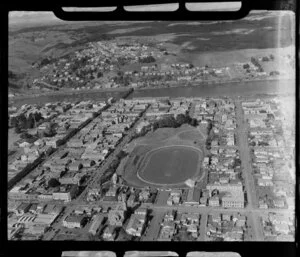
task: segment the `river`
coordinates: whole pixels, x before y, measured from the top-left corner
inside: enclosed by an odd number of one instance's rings
[[[20,106],[24,104],[43,104],[49,102],[76,101],[89,100],[94,100],[98,101],[107,99],[109,97],[117,97],[115,98],[125,97],[129,94],[128,99],[143,97],[200,97],[215,97],[226,96],[230,97],[245,96],[251,96],[269,94],[295,94],[295,80],[267,80],[263,81],[258,81],[236,82],[217,84],[202,84],[198,86],[187,86],[164,88],[136,89],[130,94],[128,89],[121,88],[112,90],[87,90],[80,92],[69,93],[59,92],[47,95],[43,95],[30,97],[22,97],[9,100],[16,106]]]
[[[79,101],[88,100],[103,101],[111,97],[120,98],[126,97],[132,89],[124,88],[118,89],[112,89],[108,90],[104,89],[98,90],[84,90],[76,92],[62,92],[56,91],[58,92],[43,95],[35,96],[29,97],[31,96],[18,97],[10,99],[10,103],[15,106],[21,106],[24,104],[44,104],[50,102],[61,102],[66,101],[75,102]]]
[[[213,97],[226,96],[230,97],[245,96],[249,96],[269,94],[295,94],[295,80],[267,80],[263,81],[251,81],[227,83],[208,85],[204,85],[184,87],[161,88],[153,89],[148,89],[136,90],[131,94],[129,95],[128,99],[134,98],[145,97],[179,97]]]

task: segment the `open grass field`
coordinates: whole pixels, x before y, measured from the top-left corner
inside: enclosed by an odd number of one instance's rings
[[[183,140],[185,141],[194,143],[194,141],[203,141],[205,137],[205,135],[203,134],[205,130],[199,130],[185,124],[184,123],[181,127],[177,128],[167,128],[159,129],[153,132],[149,132],[146,136],[139,138],[136,139],[133,143],[134,147],[136,145],[143,145],[148,144],[148,145],[171,141],[174,142],[174,141]]]
[[[141,180],[150,184],[176,184],[181,183],[192,177],[196,174],[198,170],[198,166],[202,153],[199,149],[194,148],[186,146],[168,146],[166,147],[162,147],[158,149],[155,149],[148,153],[145,157],[144,163],[145,167],[139,171],[137,175],[138,175]]]
[[[195,130],[189,130],[187,131],[183,131],[181,132],[177,135],[180,139],[185,140],[194,140],[192,141],[199,140],[203,140],[203,136],[199,131]]]
[[[272,54],[277,57],[273,62],[269,62],[263,63],[266,65],[264,66],[273,64],[273,68],[284,67],[286,70],[286,64],[282,57],[289,54],[292,56],[294,51],[294,46],[286,46],[288,47],[276,48],[267,48],[261,49],[257,48],[255,49],[251,48],[245,49],[239,49],[227,51],[210,51],[195,53],[185,53],[186,58],[190,60],[194,65],[199,66],[204,66],[206,65],[214,67],[218,67],[231,66],[235,63],[240,63],[250,62],[251,56],[256,58]]]

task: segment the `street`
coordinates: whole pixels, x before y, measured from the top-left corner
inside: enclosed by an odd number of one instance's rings
[[[231,208],[215,207],[189,206],[184,204],[172,206],[166,205],[167,194],[164,198],[164,201],[158,201],[153,204],[146,204],[142,203],[141,207],[145,207],[152,210],[154,215],[141,240],[144,241],[152,241],[157,238],[160,228],[160,224],[166,211],[175,210],[180,213],[198,213],[201,215],[200,226],[200,241],[205,241],[206,228],[208,215],[225,213],[232,214],[239,213],[246,216],[251,241],[263,241],[264,239],[263,230],[260,221],[260,216],[268,214],[269,212],[280,213],[289,213],[289,210],[283,209],[258,209],[256,202],[256,196],[254,180],[252,174],[252,168],[250,154],[248,144],[248,126],[244,119],[242,108],[240,100],[236,100],[237,129],[237,138],[238,144],[233,148],[238,148],[240,152],[241,163],[245,186],[245,190],[247,194],[247,204],[245,208]],[[67,207],[66,214],[75,207],[89,206],[90,208],[95,207],[104,206],[106,203],[100,201],[89,203],[86,201],[86,197],[88,190],[96,185],[104,172],[109,168],[113,161],[129,142],[134,132],[139,120],[143,118],[146,110],[139,119],[134,124],[115,149],[103,163],[100,168],[103,172],[99,172],[87,183],[89,184],[78,198],[68,203],[62,203],[60,204]],[[62,218],[60,221],[56,222],[53,231],[49,232],[48,239],[60,228]]]
[[[248,133],[247,124],[248,123],[244,122],[241,103],[242,102],[238,101],[234,104],[236,104],[237,127],[237,132],[239,144],[239,149],[241,162],[242,166],[242,170],[244,177],[245,186],[247,194],[247,207],[253,208],[256,207],[256,199],[255,186],[252,171],[252,167],[249,149],[248,142]]]
[[[130,141],[132,137],[139,122],[138,121],[144,118],[146,113],[147,109],[146,109],[141,116],[137,119],[132,127],[128,130],[126,135],[122,138],[122,140],[116,147],[113,152],[109,155],[107,159],[104,160],[102,165],[101,165],[100,169],[105,172],[110,166],[113,161],[117,158],[117,156],[124,148]],[[100,179],[103,174],[102,172],[98,172],[88,183],[89,184],[84,190],[81,194],[74,202],[78,204],[86,202],[86,197],[88,190],[96,186],[97,186],[98,183]]]

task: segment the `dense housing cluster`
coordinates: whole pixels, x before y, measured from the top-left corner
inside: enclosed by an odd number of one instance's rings
[[[212,241],[243,241],[244,239],[247,228],[247,217],[243,215],[239,214],[235,214],[231,215],[232,214],[221,213],[223,214],[215,214],[209,215],[207,225],[207,237]]]
[[[294,120],[292,116],[288,114],[283,114],[284,107],[280,106],[279,99],[264,100],[246,101],[242,103],[245,120],[249,123],[249,130],[248,139],[251,149],[253,172],[257,189],[259,202],[259,208],[283,208],[290,205],[292,208],[294,205],[294,181],[295,173],[293,163],[295,153],[292,128],[294,125]],[[283,101],[280,105],[284,105]]]
[[[10,178],[11,187],[8,193],[9,204],[8,209],[9,238],[13,239],[102,240],[110,241],[143,240],[175,241],[186,240],[209,240],[240,241],[253,239],[253,232],[249,223],[250,215],[258,215],[249,211],[263,210],[266,217],[271,217],[266,208],[283,211],[287,208],[293,209],[292,164],[294,149],[291,144],[294,134],[283,130],[291,126],[292,118],[287,116],[284,121],[274,103],[277,99],[259,100],[235,100],[227,98],[161,98],[109,99],[105,102],[85,101],[74,103],[56,103],[43,106],[25,106],[15,110],[10,119],[23,115],[39,112],[44,118],[32,128],[22,128],[26,136],[20,139],[9,159],[9,169],[13,170],[18,163],[25,162],[16,175]],[[174,154],[183,147],[194,149],[196,155],[204,155],[194,165],[196,175],[175,186],[169,185],[162,186],[141,181],[137,182],[141,156],[135,155],[137,144],[147,154],[160,140],[164,141],[166,147],[174,147]],[[271,221],[263,218],[261,224],[264,237],[280,235],[280,238],[290,238],[293,234],[291,221],[276,222],[276,212]],[[131,169],[131,176],[136,175],[132,183],[124,169],[130,167],[132,162],[138,170]],[[31,155],[39,158],[35,165],[27,165]],[[173,133],[169,140],[163,133]],[[143,137],[148,143],[141,144]],[[254,180],[253,187],[249,178]],[[265,135],[269,136],[268,142]]]
[[[74,90],[89,89],[118,88],[122,87],[141,88],[166,87],[185,85],[198,85],[202,83],[222,83],[232,81],[269,79],[289,76],[284,72],[273,68],[276,59],[274,55],[255,57],[251,57],[248,62],[238,63],[228,66],[221,66],[211,67],[207,65],[202,66],[198,66],[181,61],[166,61],[169,57],[174,58],[177,54],[163,42],[154,44],[153,42],[145,41],[135,41],[124,39],[108,39],[100,41],[87,43],[81,49],[65,55],[60,58],[45,58],[37,65],[40,72],[40,76],[34,79],[32,84],[28,84],[32,89],[57,90],[69,88]],[[285,57],[284,61],[289,62],[291,58]]]
[[[295,233],[295,220],[293,215],[289,214],[286,214],[270,212],[266,215],[261,216],[261,220],[263,228],[263,232],[266,240],[271,241],[292,241]]]

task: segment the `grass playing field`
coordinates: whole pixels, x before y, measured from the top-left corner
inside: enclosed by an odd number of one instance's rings
[[[152,150],[145,156],[143,168],[138,172],[138,175],[141,180],[150,184],[176,184],[181,183],[188,179],[192,177],[197,173],[198,169],[198,165],[200,161],[201,155],[201,151],[195,148],[187,146],[168,146]]]
[[[206,155],[204,146],[205,138],[205,131],[201,128],[196,128],[185,124],[178,128],[161,128],[142,137],[133,140],[125,149],[129,154],[125,164],[119,170],[125,181],[130,185],[138,187],[152,186],[157,187],[183,188],[187,187],[186,180],[190,179],[194,179],[202,175],[201,163],[203,156]]]

